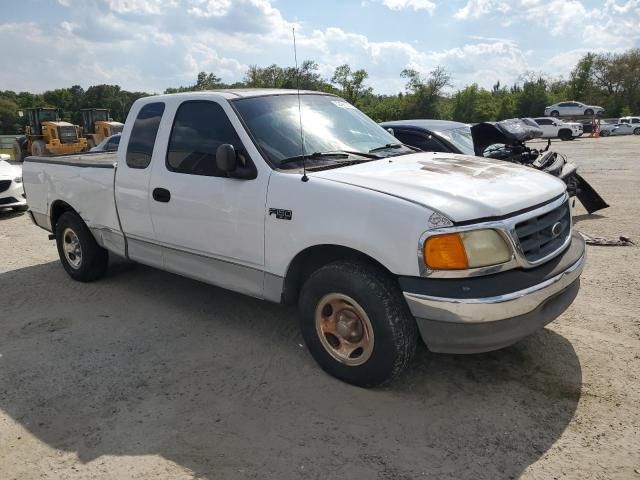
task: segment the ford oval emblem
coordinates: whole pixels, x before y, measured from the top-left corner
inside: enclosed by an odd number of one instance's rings
[[[552,226],[551,231],[553,237],[558,237],[563,231],[563,227],[561,222],[557,222]]]

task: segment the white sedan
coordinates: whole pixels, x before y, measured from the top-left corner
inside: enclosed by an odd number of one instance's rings
[[[0,209],[9,208],[18,211],[26,211],[28,208],[24,192],[22,181],[22,166],[10,164],[7,160],[11,157],[5,154],[0,154]]]
[[[560,102],[544,108],[544,115],[553,117],[564,116],[580,116],[584,115],[587,116],[596,115],[600,116],[605,112],[604,108],[597,106],[586,105],[580,102],[571,101],[567,102]]]
[[[612,136],[629,135],[633,134],[640,135],[640,126],[627,123],[618,123],[616,124],[611,124],[601,125],[600,130],[600,136]]]

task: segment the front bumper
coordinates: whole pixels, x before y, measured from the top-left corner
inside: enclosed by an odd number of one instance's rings
[[[27,202],[25,197],[23,184],[12,181],[8,188],[0,192],[0,208],[7,208],[25,206]]]
[[[400,279],[406,301],[418,324],[422,338],[431,351],[447,353],[474,353],[495,350],[509,345],[545,326],[559,316],[574,300],[579,289],[580,278],[585,262],[585,242],[579,234],[573,234],[570,248],[546,264],[531,270],[508,271],[485,277],[470,279]],[[452,296],[442,296],[444,291],[450,291]],[[476,297],[475,292],[487,294]],[[427,294],[437,291],[438,295]]]

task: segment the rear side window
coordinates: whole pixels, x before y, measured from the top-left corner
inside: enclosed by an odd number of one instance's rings
[[[166,164],[168,169],[173,172],[197,175],[219,177],[227,177],[226,173],[219,170],[216,165],[216,149],[223,144],[232,144],[238,152],[241,163],[246,155],[239,138],[222,107],[218,103],[207,101],[189,101],[183,103],[179,108],[176,114],[168,147]]]
[[[158,102],[148,104],[142,107],[134,123],[127,148],[126,161],[128,167],[138,169],[144,169],[150,164],[154,146],[159,126],[165,107],[164,103]]]
[[[395,131],[394,134],[396,138],[405,144],[416,147],[424,151],[437,152],[450,152],[450,149],[446,148],[443,144],[431,136],[424,134],[419,134],[402,131]]]
[[[536,119],[535,122],[539,125],[551,125],[551,121],[547,119]]]

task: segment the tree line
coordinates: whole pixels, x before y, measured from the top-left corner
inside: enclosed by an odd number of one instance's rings
[[[519,80],[511,85],[502,85],[499,80],[491,89],[483,88],[474,83],[452,93],[447,93],[452,86],[452,77],[445,67],[439,66],[426,75],[410,68],[398,73],[405,81],[405,91],[392,95],[377,94],[367,83],[369,76],[365,69],[355,69],[346,64],[336,68],[331,78],[324,78],[319,72],[319,65],[311,60],[304,61],[299,68],[274,65],[263,67],[251,65],[242,80],[231,84],[223,82],[215,73],[200,72],[194,84],[167,89],[164,93],[230,88],[299,88],[336,94],[353,104],[377,121],[413,118],[447,119],[470,123],[517,117],[533,117],[542,115],[545,106],[564,100],[575,100],[605,108],[607,117],[616,117],[640,113],[640,49],[636,48],[620,53],[587,53],[577,63],[566,80],[541,73],[525,72]],[[76,124],[80,123],[80,109],[86,107],[109,108],[114,120],[124,121],[131,106],[136,99],[150,94],[143,92],[129,92],[116,85],[96,85],[84,90],[80,85],[57,89],[38,94],[26,92],[0,91],[0,134],[16,134],[23,130],[25,119],[17,114],[20,109],[45,106],[58,108],[63,119]]]

